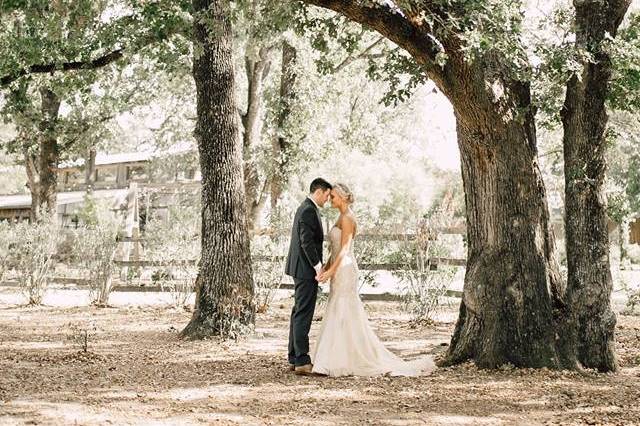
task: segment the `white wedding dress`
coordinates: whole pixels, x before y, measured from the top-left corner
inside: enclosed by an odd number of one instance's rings
[[[353,238],[348,253],[343,258],[330,284],[330,291],[325,313],[315,348],[312,354],[313,372],[333,376],[372,376],[386,374],[397,376],[415,376],[429,373],[436,368],[431,357],[406,362],[388,350],[371,329],[366,312],[358,294],[358,267],[353,251]],[[331,262],[335,261],[341,246],[341,229],[335,226],[329,232],[331,247]]]

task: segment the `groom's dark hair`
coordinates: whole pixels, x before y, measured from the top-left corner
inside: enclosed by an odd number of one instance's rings
[[[332,185],[327,181],[322,178],[316,178],[311,182],[310,187],[310,193],[314,193],[317,189],[322,189],[323,191],[330,190],[332,189]]]

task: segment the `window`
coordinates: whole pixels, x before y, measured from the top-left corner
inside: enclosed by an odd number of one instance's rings
[[[127,166],[127,181],[144,181],[148,179],[147,173],[145,167],[142,165],[137,165],[133,166]]]

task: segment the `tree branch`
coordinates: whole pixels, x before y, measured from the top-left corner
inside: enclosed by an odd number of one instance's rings
[[[102,68],[122,58],[127,50],[136,50],[155,43],[163,41],[176,34],[181,34],[189,38],[192,24],[187,20],[183,20],[165,30],[166,32],[158,34],[145,34],[142,38],[130,40],[130,45],[120,48],[115,49],[94,59],[83,61],[69,61],[60,63],[34,64],[21,69],[0,78],[0,88],[5,87],[24,76],[32,74],[41,74],[52,73],[56,71],[70,71]],[[131,16],[126,16],[119,21],[116,25],[129,25],[129,21],[135,23]]]
[[[103,67],[123,57],[123,53],[124,49],[118,49],[91,61],[76,61],[59,64],[52,63],[50,64],[42,64],[32,65],[13,74],[6,75],[0,79],[0,87],[5,87],[25,75],[43,73],[52,73],[56,71],[67,71],[85,69],[95,69]]]
[[[419,63],[425,67],[431,78],[441,81],[441,69],[436,62],[436,55],[443,50],[442,44],[431,34],[427,30],[426,26],[414,24],[403,15],[399,9],[387,4],[374,4],[370,6],[356,0],[301,0],[305,3],[332,10],[343,15],[351,20],[378,32],[383,36],[392,41],[412,55]]]
[[[104,123],[114,118],[116,114],[108,114],[97,118],[93,120],[89,120],[85,121],[79,130],[75,132],[75,137],[69,140],[64,143],[64,148],[67,149],[71,147],[80,140],[84,138],[89,130],[95,125]]]
[[[374,55],[369,55],[369,52],[375,47],[382,42],[386,37],[382,36],[375,41],[363,50],[363,51],[356,55],[350,55],[334,68],[333,72],[338,73],[349,65],[355,61],[360,59],[372,57]]]

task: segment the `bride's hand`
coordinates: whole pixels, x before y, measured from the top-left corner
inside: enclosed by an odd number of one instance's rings
[[[331,278],[332,278],[335,273],[336,272],[331,269],[324,271],[320,274],[319,273],[318,280],[320,282],[325,282]]]

